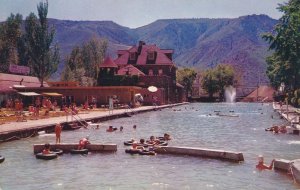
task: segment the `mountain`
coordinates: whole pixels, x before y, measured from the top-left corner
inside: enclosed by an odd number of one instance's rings
[[[68,54],[75,45],[79,45],[94,36],[109,39],[109,56],[116,57],[116,49],[126,49],[130,46],[137,44],[140,39],[148,43],[155,44],[161,48],[168,48],[176,50],[173,58],[176,65],[180,67],[195,67],[201,69],[211,68],[221,63],[226,63],[231,64],[236,68],[239,73],[239,79],[241,83],[249,86],[257,85],[258,77],[262,83],[268,83],[268,79],[265,73],[266,69],[266,64],[265,60],[266,56],[270,54],[268,51],[268,45],[261,37],[262,33],[273,31],[272,30],[277,21],[265,15],[250,15],[232,19],[169,19],[159,20],[145,26],[134,29],[121,26],[111,21],[68,21],[51,19],[49,23],[54,25],[57,31],[55,40],[59,43],[62,57]],[[63,64],[60,64],[61,71]]]

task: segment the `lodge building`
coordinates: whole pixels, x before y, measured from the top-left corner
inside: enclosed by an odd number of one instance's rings
[[[82,104],[86,101],[90,102],[95,100],[99,106],[104,104],[108,104],[108,99],[113,96],[117,98],[121,104],[132,102],[134,105],[134,96],[139,93],[143,96],[145,105],[152,105],[154,96],[159,104],[163,104],[181,102],[185,100],[184,87],[176,82],[176,67],[172,60],[173,50],[169,49],[161,49],[155,45],[148,45],[141,40],[138,45],[125,50],[117,50],[117,57],[114,61],[109,57],[106,58],[102,64],[99,64],[99,76],[97,80],[97,86],[93,87],[84,87],[80,86],[75,82],[49,82],[47,87],[28,86],[16,87],[14,89],[20,92],[35,92],[40,94],[45,93],[54,93],[61,94],[64,99],[78,104]],[[146,89],[150,86],[155,86],[158,90],[155,92],[151,92]]]

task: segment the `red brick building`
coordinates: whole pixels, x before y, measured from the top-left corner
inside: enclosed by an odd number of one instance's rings
[[[172,55],[174,51],[170,49],[161,49],[155,45],[146,45],[144,41],[140,41],[138,46],[134,46],[127,50],[120,50],[117,52],[118,56],[113,62],[109,57],[99,66],[100,68],[98,83],[99,86],[120,86],[124,85],[137,86],[144,88],[151,86],[155,86],[160,89],[159,94],[150,95],[162,98],[159,101],[163,103],[172,103],[184,101],[184,94],[182,86],[176,83],[176,67],[172,60]],[[141,94],[145,97],[146,94]]]

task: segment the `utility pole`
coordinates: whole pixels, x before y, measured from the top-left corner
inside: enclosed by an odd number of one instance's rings
[[[260,75],[258,71],[258,77],[257,90],[257,103],[258,101],[259,92],[260,80]]]

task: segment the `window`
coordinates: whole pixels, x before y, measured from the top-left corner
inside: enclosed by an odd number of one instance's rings
[[[151,68],[149,71],[149,75],[148,73],[149,76],[153,76],[153,70]]]
[[[160,68],[158,72],[159,76],[163,75],[163,70],[161,69]]]
[[[136,53],[132,52],[130,54],[130,60],[135,60],[135,54]]]
[[[148,51],[148,59],[150,60],[154,60],[154,51],[150,51],[149,53]]]

